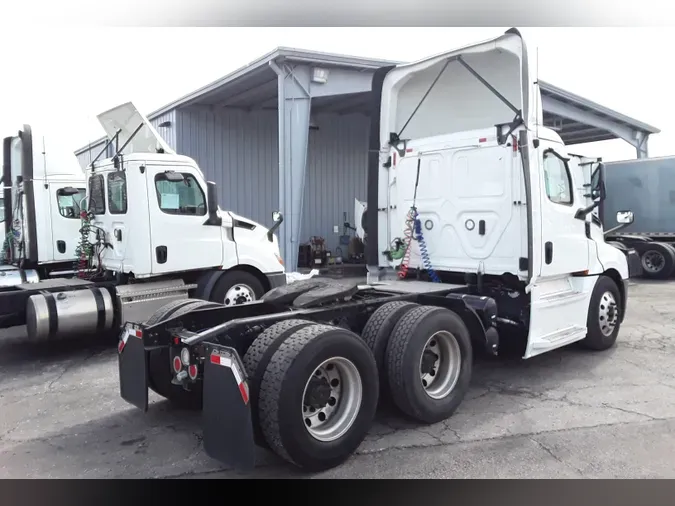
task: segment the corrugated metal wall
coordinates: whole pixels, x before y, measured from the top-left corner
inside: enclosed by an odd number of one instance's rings
[[[173,110],[151,121],[162,137],[179,153],[194,158],[204,172],[207,179],[218,183],[220,206],[268,226],[273,212],[278,209],[278,124],[276,111],[246,111],[230,109],[214,112],[206,108],[186,108],[177,111]],[[366,199],[366,174],[369,119],[360,115],[317,115],[314,119],[320,129],[310,130],[306,188],[303,206],[303,224],[300,240],[305,243],[313,235],[325,237],[328,248],[333,251],[339,246],[339,237],[343,232],[343,213],[347,213],[347,220],[354,225],[354,198]],[[104,146],[102,142],[77,157],[81,165],[86,166]],[[171,121],[170,127],[158,127],[164,121]],[[339,226],[337,235],[332,229],[335,225]]]
[[[248,112],[232,109],[216,112],[197,108],[177,111],[177,148],[180,153],[195,158],[208,179],[216,182],[220,190],[220,206],[266,225],[271,224],[271,215],[278,205],[278,124],[276,111],[258,111]],[[303,208],[303,224],[300,240],[305,243],[313,235],[325,237],[329,250],[334,251],[339,244],[339,237],[343,232],[343,213],[347,213],[347,220],[353,224],[354,198],[366,199],[366,187],[367,146],[369,121],[362,115],[316,115],[315,120],[320,129],[310,131],[306,187]],[[339,227],[338,235],[332,231],[335,225]]]

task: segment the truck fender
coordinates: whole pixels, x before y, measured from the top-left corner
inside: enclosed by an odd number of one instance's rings
[[[498,350],[499,338],[497,331],[490,323],[491,317],[486,311],[481,318],[478,311],[469,305],[464,297],[476,297],[477,299],[495,301],[486,297],[468,296],[461,294],[451,294],[444,296],[421,294],[418,298],[417,302],[424,305],[443,307],[452,311],[460,317],[469,331],[474,346],[483,347],[488,354],[496,355]]]
[[[211,295],[219,279],[226,273],[239,270],[252,274],[260,280],[265,290],[269,289],[269,279],[258,269],[254,266],[247,264],[238,264],[229,269],[223,269],[207,271],[202,274],[198,279],[194,297],[203,300],[210,300]]]
[[[212,292],[219,278],[227,271],[225,270],[210,270],[212,271],[207,271],[202,274],[197,281],[197,286],[194,297],[203,300],[209,300]]]

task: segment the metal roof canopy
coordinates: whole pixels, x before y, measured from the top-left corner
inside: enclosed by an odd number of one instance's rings
[[[279,78],[272,66],[276,65],[303,66],[334,69],[363,74],[362,80],[370,82],[371,72],[383,66],[400,64],[404,62],[372,59],[297,49],[280,47],[222,78],[170,103],[149,115],[151,120],[171,110],[192,106],[202,106],[245,109],[250,110],[278,110]],[[567,145],[571,145],[616,139],[622,139],[635,147],[638,158],[648,157],[647,142],[649,135],[661,132],[656,128],[540,80],[544,123],[557,131]],[[330,113],[341,114],[360,113],[369,115],[369,85],[366,90],[353,93],[338,92],[333,95],[324,92],[321,96],[312,96],[311,107],[313,113]],[[78,155],[103,141],[99,140],[77,151]]]

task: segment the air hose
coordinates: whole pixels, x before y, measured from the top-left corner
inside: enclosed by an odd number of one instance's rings
[[[89,214],[85,211],[81,211],[80,216],[81,220],[80,237],[76,250],[76,259],[74,269],[76,271],[78,278],[84,278],[86,271],[90,264],[93,254],[93,247],[89,239],[91,227],[91,222]]]
[[[412,240],[418,241],[422,260],[425,268],[433,282],[439,283],[442,282],[432,266],[426,243],[423,236],[422,231],[421,222],[418,215],[416,204],[416,199],[419,180],[421,161],[421,157],[418,157],[417,170],[413,199],[413,203],[406,217],[403,242],[405,250],[402,261],[399,268],[398,275],[399,279],[405,279],[408,273],[411,250]]]
[[[415,238],[419,244],[420,252],[424,266],[433,282],[440,283],[441,281],[439,277],[433,268],[431,262],[426,243],[423,236],[422,231],[421,221],[417,215],[415,210],[415,232],[416,236]]]
[[[440,278],[433,268],[425,239],[424,239],[422,231],[421,221],[418,216],[417,209],[413,206],[408,213],[406,219],[406,224],[404,234],[404,242],[405,252],[399,270],[398,275],[400,279],[405,279],[408,274],[412,240],[416,240],[419,244],[420,254],[424,267],[432,281],[436,283],[441,283]]]

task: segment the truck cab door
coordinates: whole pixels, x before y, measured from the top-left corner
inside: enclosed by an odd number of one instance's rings
[[[79,240],[81,224],[81,205],[85,204],[86,188],[82,187],[74,187],[70,185],[50,183],[49,188],[50,213],[51,221],[51,238],[53,242],[53,257],[55,261],[66,261],[75,259],[76,251]]]
[[[533,246],[541,248],[541,266],[530,288],[531,305],[528,341],[525,354],[527,358],[564,346],[581,339],[586,335],[586,322],[588,309],[589,287],[594,283],[594,278],[572,275],[585,273],[589,267],[590,238],[587,234],[587,218],[582,219],[576,218],[577,210],[586,207],[584,180],[577,171],[570,170],[572,162],[568,157],[563,144],[541,140],[538,156],[539,169],[538,174],[541,226],[541,242]]]
[[[575,218],[578,209],[586,207],[586,200],[583,196],[583,180],[573,178],[570,161],[562,145],[542,143],[541,168],[540,174],[541,196],[542,243],[542,262],[540,278],[550,278],[587,270],[589,263],[589,240],[586,234],[585,220]]]
[[[147,164],[147,181],[151,236],[152,274],[158,274],[220,267],[223,263],[223,235],[225,231],[224,227],[205,224],[208,218],[207,191],[205,181],[194,167],[186,164],[173,166]],[[178,180],[175,175],[183,175]]]

